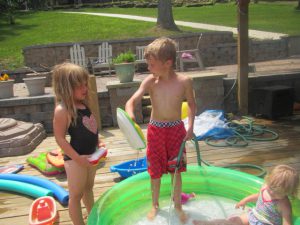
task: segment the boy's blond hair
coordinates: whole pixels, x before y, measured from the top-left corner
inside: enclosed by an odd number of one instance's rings
[[[168,60],[172,60],[173,66],[175,65],[176,59],[176,46],[177,44],[172,39],[164,37],[162,37],[155,40],[151,43],[145,48],[145,54],[144,52],[145,59],[149,59],[150,56],[154,57],[154,58],[163,62],[165,62]]]
[[[52,80],[52,84],[55,95],[56,104],[63,104],[66,109],[68,113],[68,118],[70,123],[76,126],[77,116],[77,112],[73,96],[74,89],[85,83],[89,83],[89,72],[82,67],[75,64],[69,63],[63,63],[54,67]],[[83,103],[89,108],[88,101],[88,97]]]
[[[299,173],[293,168],[287,165],[277,165],[266,178],[266,182],[270,189],[276,193],[279,194],[292,195],[296,195],[297,193],[297,188],[299,184]]]

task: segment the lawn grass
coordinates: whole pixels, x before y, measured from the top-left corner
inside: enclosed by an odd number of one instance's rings
[[[42,11],[40,12],[19,12],[15,14],[16,18],[16,24],[12,26],[8,25],[4,17],[0,15],[0,70],[17,68],[23,66],[23,60],[22,49],[27,46],[43,44],[101,40],[124,39],[138,37],[168,35],[174,34],[174,32],[160,31],[159,33],[154,27],[154,23],[129,20],[114,18],[75,14],[64,14],[59,11]],[[274,3],[268,3],[250,4],[249,9],[249,28],[252,29],[285,33],[291,35],[300,35],[299,23],[300,19],[300,11],[295,10],[297,2],[288,4]],[[237,6],[232,2],[227,4],[217,4],[213,6],[197,7],[185,7],[173,8],[173,12],[175,20],[206,23],[236,27],[237,21]],[[79,11],[87,11],[113,13],[117,13],[155,17],[157,16],[157,9],[131,8],[133,9],[115,8],[84,8]],[[186,28],[180,27],[184,32],[199,31],[191,28]]]
[[[261,2],[258,4],[249,4],[249,29],[268,31],[288,34],[289,35],[300,35],[300,28],[299,24],[300,18],[300,10],[295,10],[297,2],[282,3],[278,2],[274,3]],[[173,16],[175,20],[179,20],[193,22],[205,23],[217,25],[221,25],[233,27],[237,27],[237,5],[234,3],[229,3],[225,4],[218,4],[201,7],[173,7]],[[157,9],[133,8],[90,8],[86,9],[82,9],[82,11],[96,12],[113,13],[157,17]]]
[[[16,13],[16,24],[12,26],[9,25],[3,21],[4,19],[0,17],[0,70],[17,68],[23,66],[23,60],[22,49],[27,46],[43,44],[87,41],[100,40],[125,39],[139,37],[162,35],[171,35],[177,32],[163,31],[154,29],[154,24],[149,22],[144,22],[129,20],[121,20],[116,18],[100,17],[87,15],[73,14],[65,14],[57,11],[53,12],[48,12]],[[189,28],[182,28],[185,32],[198,31],[200,30]]]

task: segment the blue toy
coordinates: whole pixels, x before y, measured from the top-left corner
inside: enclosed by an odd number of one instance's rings
[[[143,172],[147,170],[147,161],[146,157],[144,157],[137,160],[132,160],[128,161],[115,165],[111,166],[110,169],[111,172],[117,172],[119,173],[121,177],[126,178],[139,173]]]

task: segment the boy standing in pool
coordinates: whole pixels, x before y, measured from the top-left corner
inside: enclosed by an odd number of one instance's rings
[[[157,214],[159,209],[159,197],[161,176],[166,173],[171,173],[172,181],[176,180],[174,191],[174,201],[175,209],[182,223],[187,223],[187,216],[182,209],[181,200],[181,191],[182,187],[181,172],[186,171],[186,162],[185,149],[181,160],[180,167],[174,178],[174,168],[171,166],[177,161],[177,157],[182,142],[193,138],[193,126],[196,106],[192,84],[192,80],[185,76],[176,74],[174,70],[174,65],[176,62],[176,45],[173,40],[166,38],[158,38],[146,47],[145,52],[145,57],[147,61],[149,71],[153,73],[144,79],[139,88],[128,101],[125,108],[130,117],[135,121],[134,111],[135,107],[141,100],[145,93],[149,93],[152,105],[151,119],[148,126],[147,135],[147,149],[148,171],[151,178],[152,200],[152,208],[148,214],[148,219],[153,220]],[[188,128],[186,131],[181,120],[181,106],[185,99],[188,104]]]

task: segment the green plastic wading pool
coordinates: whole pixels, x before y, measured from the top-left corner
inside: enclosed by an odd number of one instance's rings
[[[146,215],[150,207],[151,201],[149,176],[147,172],[143,172],[127,179],[119,183],[114,186],[100,197],[95,204],[88,219],[88,225],[121,225],[132,224],[140,218]],[[261,178],[245,173],[234,170],[210,166],[188,166],[188,172],[182,173],[183,185],[183,192],[189,193],[194,192],[197,194],[205,194],[224,197],[233,200],[238,201],[250,194],[258,192],[263,182]],[[161,182],[160,202],[166,201],[168,205],[171,193],[170,176],[164,175]],[[292,199],[294,225],[300,225],[300,199]]]

